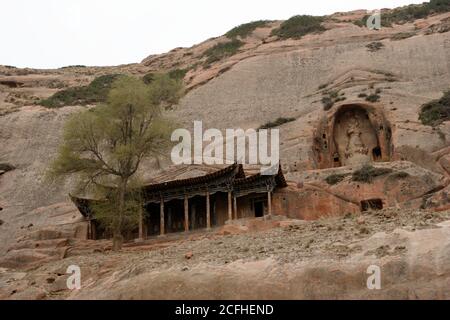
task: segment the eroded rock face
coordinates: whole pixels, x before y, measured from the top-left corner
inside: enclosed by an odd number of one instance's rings
[[[348,213],[358,213],[366,209],[368,204],[372,203],[377,208],[395,207],[400,208],[419,208],[425,206],[432,207],[433,199],[438,203],[435,207],[443,207],[447,200],[445,190],[449,180],[444,176],[425,169],[413,163],[404,161],[394,161],[396,162],[377,163],[375,167],[385,169],[387,173],[376,177],[371,181],[361,182],[352,180],[352,174],[362,166],[344,167],[322,170],[305,171],[291,179],[299,182],[277,192],[273,195],[274,199],[273,204],[275,213],[285,215],[289,217],[310,220],[325,216],[341,215]],[[428,200],[429,205],[425,205],[429,196],[439,191],[435,197]]]

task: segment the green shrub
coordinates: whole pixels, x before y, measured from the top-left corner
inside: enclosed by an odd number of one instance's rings
[[[155,79],[155,76],[156,74],[152,72],[150,73],[145,74],[142,78],[143,82],[148,85],[149,84]]]
[[[381,50],[384,46],[384,44],[380,42],[372,42],[370,43],[366,46],[370,52],[375,52]]]
[[[257,20],[259,21],[255,21],[248,23],[242,24],[232,29],[225,34],[225,36],[231,39],[240,36],[241,38],[245,38],[251,34],[255,29],[260,27],[264,27],[271,21],[265,20]]]
[[[397,172],[391,175],[393,177],[396,179],[403,179],[409,177],[409,174],[407,172],[401,171],[399,172]]]
[[[371,183],[376,177],[391,173],[393,169],[385,168],[376,168],[370,165],[364,165],[361,169],[354,171],[352,175],[352,181],[359,182],[367,183]]]
[[[443,97],[438,100],[434,100],[422,106],[419,116],[419,120],[425,125],[428,125],[434,127],[439,125],[445,121],[450,121],[450,90],[444,93]]]
[[[270,122],[269,122],[259,127],[258,129],[266,129],[280,126],[281,125],[290,122],[294,121],[297,119],[290,117],[288,118],[280,117],[275,120],[276,121]]]
[[[365,93],[362,93],[358,94],[359,99],[360,98],[364,98],[367,97],[367,94]]]
[[[170,71],[169,70],[168,75],[169,77],[175,80],[183,80],[185,76],[188,71],[188,69],[174,69]]]
[[[322,17],[306,15],[297,15],[285,21],[281,24],[279,28],[273,30],[271,35],[275,35],[283,39],[287,39],[291,38],[295,39],[299,39],[307,34],[314,33],[322,32],[326,30],[321,24],[325,19]]]
[[[366,26],[367,20],[369,17],[369,15],[366,15],[360,20],[353,21],[353,25],[354,24],[360,27],[364,27]]]
[[[345,93],[343,93],[339,94],[339,91],[325,91],[327,92],[323,92],[324,97],[323,95],[321,101],[323,105],[323,109],[326,111],[330,110],[334,105],[335,103],[346,100]]]
[[[324,97],[323,97],[321,101],[322,101],[323,107],[325,111],[326,111],[330,110],[333,106],[334,105],[334,101],[331,97],[327,96],[326,96]]]
[[[326,177],[326,182],[330,185],[334,185],[342,181],[348,174],[333,174],[331,175]]]
[[[406,39],[411,37],[415,35],[415,32],[401,32],[396,34],[391,37],[391,40],[396,41]]]
[[[172,79],[182,81],[189,70],[190,69],[174,69],[170,71],[166,74]],[[157,77],[158,73],[156,73],[150,72],[142,77],[142,79],[145,84],[149,84]]]
[[[222,60],[224,58],[229,57],[237,53],[238,49],[244,44],[242,41],[235,39],[227,42],[223,42],[219,43],[212,47],[206,50],[203,55],[207,57],[205,64],[208,66],[212,63]]]
[[[376,94],[378,93],[374,93],[369,95],[365,98],[366,101],[374,103],[374,102],[378,102],[380,99],[380,95]]]
[[[86,66],[84,65],[70,65],[68,66],[64,66],[60,68],[62,69],[77,68],[86,68]]]
[[[104,75],[96,78],[88,86],[74,87],[59,91],[50,97],[39,102],[40,105],[50,108],[57,108],[72,105],[88,105],[106,101],[106,99],[113,82],[121,75],[118,74],[112,74],[108,75]]]

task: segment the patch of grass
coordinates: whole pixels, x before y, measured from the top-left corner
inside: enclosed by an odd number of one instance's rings
[[[381,14],[381,26],[386,27],[392,27],[393,24],[402,24],[414,21],[418,19],[425,18],[434,13],[450,12],[450,0],[430,0],[432,1],[422,3],[424,4],[411,5],[400,7]],[[353,23],[361,27],[366,26],[366,22],[369,16],[370,15],[366,15],[360,20]]]
[[[354,171],[352,175],[352,181],[358,182],[369,183],[373,182],[373,180],[377,177],[388,174],[392,172],[392,169],[386,168],[376,168],[370,165],[364,165],[361,169]]]
[[[212,47],[208,49],[204,52],[203,56],[207,57],[205,64],[207,66],[215,62],[231,56],[237,53],[238,49],[245,43],[237,39],[232,40],[227,42],[223,42],[219,43]]]
[[[290,122],[295,121],[296,119],[291,117],[287,118],[283,117],[279,117],[274,121],[273,122],[269,122],[259,127],[258,130],[261,129],[266,129],[280,126],[281,125]]]
[[[372,93],[374,94],[371,94],[365,97],[365,99],[366,101],[374,103],[379,101],[381,97],[380,96],[380,95],[376,93]]]
[[[417,19],[425,18],[431,14],[435,13],[439,13],[446,12],[450,11],[450,1],[446,0],[432,0],[427,3],[425,3],[418,5],[411,5],[398,8],[391,11],[386,14],[382,15],[382,21],[387,25],[398,24],[402,24],[407,22],[411,22]]]
[[[186,74],[189,70],[187,69],[174,69],[170,71],[169,70],[168,75],[169,77],[175,80],[183,80]]]
[[[334,100],[328,96],[326,96],[322,98],[323,109],[326,111],[330,110],[333,106],[334,104]]]
[[[39,102],[40,105],[50,108],[59,108],[64,106],[77,105],[88,105],[106,101],[106,99],[113,82],[121,75],[117,74],[111,74],[109,75],[104,75],[96,78],[88,86],[74,87],[59,91],[50,97]]]
[[[398,171],[400,172],[397,172],[393,174],[392,173],[392,177],[396,178],[397,179],[404,179],[410,176],[409,175],[408,173],[403,171]]]
[[[287,39],[291,38],[295,39],[299,39],[305,35],[312,33],[319,33],[327,30],[321,25],[324,20],[324,17],[305,15],[297,15],[285,21],[281,24],[279,28],[273,30],[271,35],[275,35],[282,39]]]
[[[384,46],[384,44],[380,42],[373,42],[369,43],[366,47],[367,47],[369,52],[375,52],[381,50]]]
[[[145,74],[142,78],[143,82],[148,85],[149,84],[155,79],[155,76],[156,74],[152,72]]]
[[[62,69],[77,68],[86,68],[86,66],[84,65],[71,65],[67,66],[64,66],[59,69]]]
[[[171,78],[175,80],[182,81],[189,70],[188,68],[184,69],[173,69],[166,74]],[[150,84],[155,78],[157,74],[157,73],[150,72],[142,77],[143,82],[146,84]]]
[[[366,25],[367,20],[369,17],[369,15],[365,15],[361,20],[357,20],[353,21],[353,24],[357,25],[359,27],[365,27]]]
[[[334,105],[335,103],[346,100],[345,93],[343,93],[339,94],[339,91],[327,91],[323,93],[324,95],[321,101],[323,105],[323,109],[326,111],[330,110]]]
[[[415,32],[401,32],[396,34],[391,37],[391,40],[396,41],[402,40],[405,39],[412,37],[416,35]]]
[[[450,121],[450,90],[444,93],[443,97],[438,100],[434,100],[428,103],[423,105],[419,114],[419,119],[424,125],[428,125],[433,127],[437,126],[441,124],[445,121]]]
[[[265,27],[271,21],[267,20],[259,20],[257,21],[250,22],[248,23],[242,24],[228,31],[225,35],[227,37],[231,39],[236,37],[239,36],[244,39],[245,38],[249,36],[256,28]]]
[[[331,175],[326,177],[325,181],[330,185],[334,185],[342,181],[348,174],[333,174]]]

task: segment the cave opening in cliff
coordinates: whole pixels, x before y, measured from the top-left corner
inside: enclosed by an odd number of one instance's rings
[[[373,147],[372,152],[373,160],[376,161],[378,161],[382,159],[382,155],[381,150],[379,146],[378,146],[374,148]]]
[[[338,159],[341,166],[369,163],[369,162],[376,161],[382,158],[381,149],[378,142],[377,132],[375,130],[365,109],[359,106],[355,106],[351,105],[341,109],[335,116],[335,123],[333,133],[333,139],[335,144],[336,152],[333,158],[335,165]]]

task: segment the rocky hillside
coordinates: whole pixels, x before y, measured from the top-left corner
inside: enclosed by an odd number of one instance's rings
[[[186,128],[191,129],[194,120],[202,120],[205,127],[224,128],[256,128],[275,125],[280,128],[282,166],[291,184],[285,195],[299,194],[309,201],[306,218],[358,211],[363,195],[386,199],[385,206],[412,210],[419,209],[445,210],[449,208],[448,196],[450,177],[450,123],[448,116],[426,123],[419,118],[424,105],[441,99],[450,86],[450,12],[431,12],[416,20],[401,16],[393,11],[383,11],[393,22],[379,30],[370,30],[362,24],[366,11],[339,13],[306,23],[313,26],[312,31],[303,33],[303,21],[264,21],[242,26],[220,36],[189,48],[177,48],[165,54],[146,57],[141,63],[112,67],[71,66],[55,70],[20,69],[8,66],[0,66],[0,266],[17,267],[7,264],[14,259],[25,264],[58,259],[66,255],[66,251],[54,248],[73,248],[74,244],[67,239],[82,238],[80,215],[67,197],[72,185],[49,185],[43,181],[43,175],[60,142],[62,129],[68,116],[86,108],[102,97],[104,81],[93,82],[100,77],[118,74],[132,74],[142,78],[157,72],[168,72],[186,83],[187,93],[180,103],[167,112]],[[387,158],[375,167],[389,169],[369,183],[353,181],[351,175],[359,166],[325,166],[322,161],[327,152],[319,148],[326,123],[337,116],[344,105],[363,105],[381,117],[384,129],[388,127],[386,145],[389,150]],[[47,241],[39,252],[32,248],[37,241]],[[330,203],[341,209],[332,212],[322,203]],[[292,22],[301,36],[289,33]],[[59,100],[54,104],[55,92]]]

